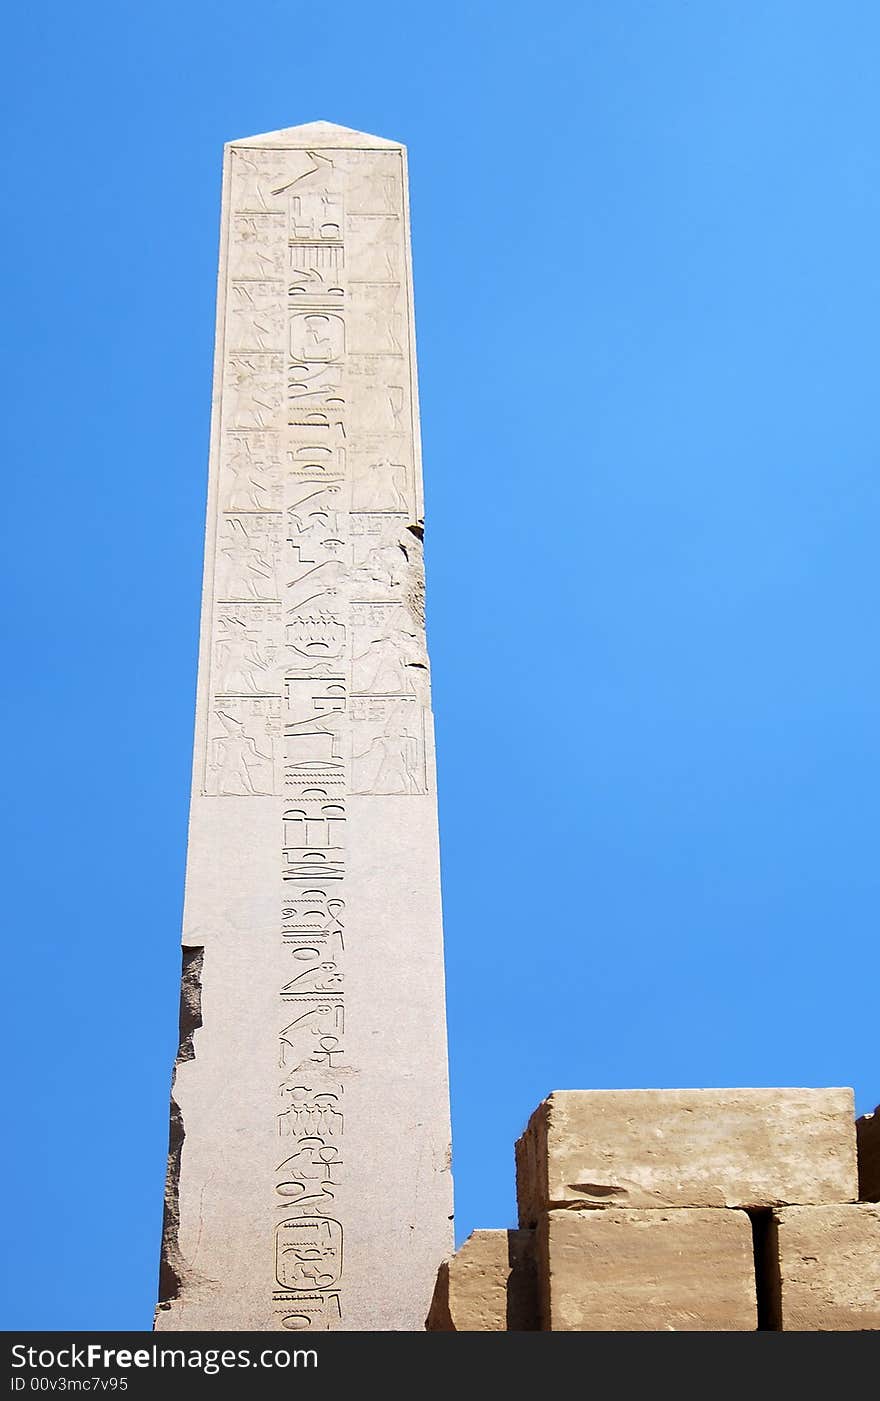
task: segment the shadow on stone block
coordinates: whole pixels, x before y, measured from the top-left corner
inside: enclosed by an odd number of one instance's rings
[[[427,1331],[537,1331],[537,1291],[533,1230],[499,1230],[474,1231],[452,1258],[441,1265],[425,1327]]]

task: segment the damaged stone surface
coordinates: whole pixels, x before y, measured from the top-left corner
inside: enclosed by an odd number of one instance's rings
[[[767,1295],[769,1326],[782,1331],[867,1331],[880,1329],[880,1206],[861,1202],[844,1205],[791,1207],[774,1210],[767,1235],[764,1277]]]
[[[741,1207],[796,1203],[849,1202],[857,1198],[853,1097],[850,1089],[785,1089],[556,1091],[536,1109],[516,1147],[517,1192],[520,1226],[533,1227],[545,1210],[615,1207]]]
[[[320,122],[232,142],[225,149],[203,600],[183,942],[205,948],[195,1058],[181,1058],[175,1069],[165,1251],[156,1327],[163,1330],[422,1330],[439,1266],[452,1250],[452,1186],[433,719],[424,625],[423,502],[405,149],[398,143]]]
[[[201,1009],[201,978],[204,955],[204,948],[183,948],[179,1016],[179,1045],[172,1076],[168,1158],[167,1163],[160,1262],[159,1307],[179,1296],[183,1284],[185,1267],[179,1248],[179,1190],[180,1170],[185,1131],[182,1114],[174,1096],[174,1087],[179,1066],[195,1057],[194,1034],[202,1024]]]
[[[426,1324],[426,1331],[525,1331],[538,1329],[537,1300],[533,1231],[524,1230],[479,1230],[472,1233],[452,1258],[441,1266]]]
[[[608,1208],[589,1212],[552,1211],[542,1215],[536,1232],[540,1325],[549,1331],[751,1331],[758,1327],[751,1222],[744,1211],[711,1209],[627,1210]]]
[[[856,1123],[859,1185],[859,1199],[863,1201],[880,1201],[880,1106],[871,1113],[863,1116]]]

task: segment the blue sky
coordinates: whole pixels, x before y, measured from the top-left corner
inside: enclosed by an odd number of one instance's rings
[[[876,1038],[878,862],[878,329],[880,325],[879,8],[868,0],[684,0],[426,5],[340,0],[325,12],[282,1],[62,5],[55,0],[8,13],[3,101],[5,332],[5,645],[6,1067],[12,1108],[3,1171],[6,1328],[138,1328],[151,1326],[174,1048],[210,394],[221,147],[224,140],[322,118],[407,142],[410,157],[427,511],[429,622],[438,738],[458,1232],[514,1223],[512,1144],[534,1104],[553,1088],[852,1083],[862,1112],[880,1099]]]

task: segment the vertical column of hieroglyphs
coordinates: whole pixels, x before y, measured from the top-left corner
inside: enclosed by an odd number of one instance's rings
[[[276,1214],[274,1280],[275,1321],[285,1328],[328,1328],[342,1325],[344,1147],[346,1059],[343,956],[345,917],[347,755],[346,750],[348,607],[345,584],[348,563],[346,361],[347,281],[345,260],[344,175],[329,152],[285,151],[279,187],[286,214],[286,373],[284,633],[284,797],[282,860],[281,939],[284,951],[279,1034],[278,1170],[274,1187]]]

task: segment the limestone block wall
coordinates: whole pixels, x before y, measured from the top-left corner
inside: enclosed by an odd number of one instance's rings
[[[536,1108],[515,1148],[519,1229],[476,1231],[440,1270],[426,1324],[427,1331],[880,1331],[880,1113],[855,1121],[851,1089],[781,1089],[556,1091]]]

